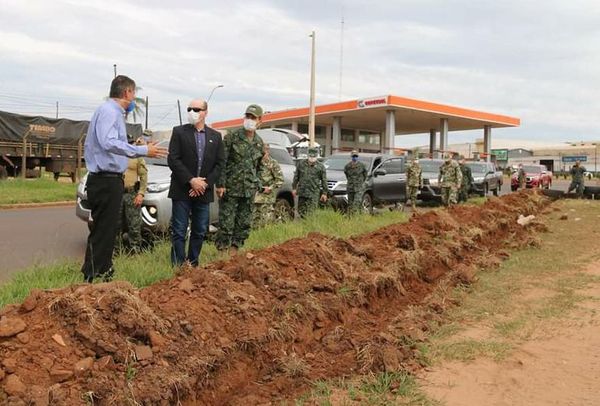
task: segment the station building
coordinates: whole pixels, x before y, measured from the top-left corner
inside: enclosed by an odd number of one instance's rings
[[[439,156],[440,152],[448,150],[449,131],[481,130],[483,137],[483,156],[490,157],[493,128],[518,127],[521,119],[504,115],[391,95],[362,99],[358,99],[316,106],[315,123],[315,134],[316,142],[325,147],[325,155],[355,149],[365,152],[399,153],[394,144],[395,136],[421,134],[428,136],[429,140],[428,149],[431,156]],[[308,134],[309,107],[304,107],[265,113],[263,117],[263,128],[285,128]],[[212,123],[212,127],[222,131],[241,127],[243,119],[239,118]]]

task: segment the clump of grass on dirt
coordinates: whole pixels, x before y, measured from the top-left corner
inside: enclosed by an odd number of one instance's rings
[[[63,201],[75,201],[77,185],[71,182],[57,182],[52,179],[45,177],[35,179],[16,179],[0,181],[0,205],[26,203],[39,203]]]
[[[259,249],[284,242],[292,238],[303,237],[312,232],[316,232],[340,238],[346,238],[356,235],[369,232],[387,225],[407,221],[408,216],[401,212],[395,211],[372,215],[362,214],[351,218],[333,210],[319,210],[303,220],[271,225],[252,232],[243,250]],[[39,265],[15,274],[11,279],[0,287],[0,306],[21,301],[35,288],[42,289],[59,288],[82,282],[83,277],[80,271],[83,256],[79,261],[68,261],[45,266]],[[113,262],[116,270],[115,279],[128,281],[136,287],[143,287],[174,276],[170,261],[170,243],[166,241],[158,241],[153,250],[134,256],[118,255]],[[212,243],[205,243],[202,250],[201,261],[204,264],[227,258],[227,254],[217,251]]]
[[[313,383],[312,389],[298,398],[295,402],[296,406],[313,405],[401,405],[426,406],[435,406],[440,404],[430,399],[420,390],[414,377],[407,372],[400,371],[396,372],[384,372],[376,374],[372,373],[367,375],[357,376],[329,381],[320,380]]]

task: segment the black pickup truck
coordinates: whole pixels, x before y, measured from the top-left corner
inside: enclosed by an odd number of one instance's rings
[[[361,153],[359,159],[366,166],[368,174],[365,186],[365,192],[362,199],[364,211],[371,212],[374,204],[383,203],[406,203],[406,157],[385,154]],[[323,162],[327,170],[327,182],[333,205],[344,209],[348,204],[346,188],[347,183],[343,168],[352,159],[348,153],[331,155]]]

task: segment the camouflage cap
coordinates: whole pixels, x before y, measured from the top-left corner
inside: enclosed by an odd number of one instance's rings
[[[263,113],[263,111],[262,107],[256,104],[252,104],[247,107],[245,114],[249,114],[257,118],[262,117]]]
[[[358,150],[352,150],[350,155],[352,156],[350,157],[354,157],[354,156],[358,157],[359,155],[359,154]]]
[[[312,147],[308,149],[308,157],[318,157],[318,148]]]

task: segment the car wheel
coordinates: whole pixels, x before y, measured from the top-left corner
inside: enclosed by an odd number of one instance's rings
[[[518,187],[512,186],[511,187],[511,191],[513,192],[517,191]]]
[[[492,191],[494,196],[498,196],[499,194],[499,185]]]
[[[372,213],[373,208],[372,199],[372,198],[369,193],[365,193],[363,196],[362,201],[362,205],[364,212],[368,213]]]
[[[274,214],[276,222],[284,222],[293,219],[293,208],[288,201],[284,198],[279,198],[276,202],[274,206]]]

